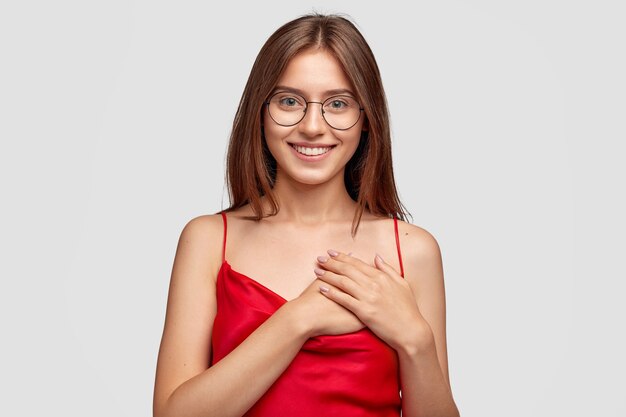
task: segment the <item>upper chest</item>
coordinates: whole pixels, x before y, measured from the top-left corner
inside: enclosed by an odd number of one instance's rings
[[[287,227],[255,227],[249,224],[236,224],[228,229],[225,257],[232,269],[254,280],[287,300],[295,299],[316,279],[314,268],[321,266],[317,261],[317,256],[327,256],[327,250],[332,249],[345,253],[352,252],[352,256],[374,268],[374,257],[377,252],[394,266],[398,264],[393,223],[390,228],[388,222],[380,222],[376,224],[372,223],[361,224],[356,236],[351,236],[349,227],[345,230],[327,227],[322,230],[300,230]]]

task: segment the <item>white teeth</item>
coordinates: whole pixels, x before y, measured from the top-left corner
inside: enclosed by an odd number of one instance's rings
[[[313,148],[300,146],[296,145],[292,145],[299,153],[310,156],[314,156],[323,154],[327,152],[331,149],[331,147],[327,147]]]

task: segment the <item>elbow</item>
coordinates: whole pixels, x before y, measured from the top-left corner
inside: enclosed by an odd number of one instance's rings
[[[167,417],[167,413],[165,411],[165,407],[162,405],[158,405],[157,407],[156,403],[154,406],[153,404],[153,411],[152,416],[155,417]]]
[[[155,397],[153,403],[153,414],[152,412],[153,417],[168,417],[173,415],[170,409],[171,407],[171,400],[173,396],[173,393],[167,396],[160,398]]]

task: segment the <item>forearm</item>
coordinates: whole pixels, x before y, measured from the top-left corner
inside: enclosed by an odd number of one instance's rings
[[[460,417],[459,411],[453,399],[450,387],[444,376],[438,360],[434,340],[428,344],[418,349],[413,347],[398,350],[402,397],[402,417]]]
[[[169,397],[163,413],[156,417],[219,417],[241,416],[262,396],[290,364],[308,337],[307,330],[300,325],[297,317],[292,316],[293,311],[287,302],[242,342],[239,346],[213,366],[182,384]]]

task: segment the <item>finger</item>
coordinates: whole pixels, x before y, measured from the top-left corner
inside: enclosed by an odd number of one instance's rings
[[[315,268],[314,271],[318,279],[326,283],[330,284],[357,299],[362,299],[363,288],[357,283],[353,280],[343,275],[336,274],[336,273],[318,268]]]
[[[353,313],[358,316],[358,301],[350,295],[342,291],[338,288],[328,283],[320,284],[320,292],[329,299],[335,302],[345,308],[349,310]]]
[[[377,253],[374,259],[374,265],[381,271],[392,277],[396,278],[397,279],[403,279],[399,272],[395,270],[392,266],[385,262],[381,256]]]
[[[338,261],[347,263],[355,267],[365,273],[369,270],[374,269],[373,267],[357,257],[353,256],[353,253],[351,252],[347,254],[331,249],[330,248],[327,252],[331,259],[334,259]]]
[[[323,268],[348,277],[362,284],[368,280],[368,276],[378,272],[376,268],[368,265],[359,259],[333,250],[329,250],[329,256],[322,256],[318,257],[318,261]]]

